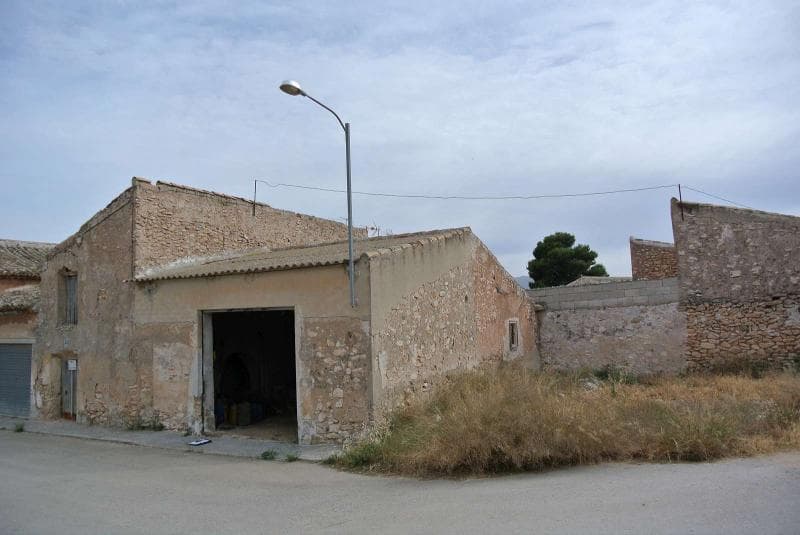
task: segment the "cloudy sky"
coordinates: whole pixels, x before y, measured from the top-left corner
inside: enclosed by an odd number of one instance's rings
[[[682,183],[755,208],[800,215],[800,1],[463,2],[89,2],[1,1],[0,11],[0,237],[59,242],[139,176],[251,197],[254,179],[340,189],[345,184],[343,135],[334,118],[308,100],[282,94],[277,87],[282,79],[293,78],[352,123],[353,186],[355,190],[411,194],[492,196],[578,193]],[[668,205],[675,188],[605,196],[543,200],[455,201],[354,197],[355,223],[397,232],[468,225],[490,246],[513,275],[522,275],[536,241],[554,231],[570,231],[597,250],[611,274],[629,275],[628,236],[671,241]],[[262,187],[258,199],[277,207],[334,218],[346,218],[344,194]],[[689,200],[719,202],[689,190]]]

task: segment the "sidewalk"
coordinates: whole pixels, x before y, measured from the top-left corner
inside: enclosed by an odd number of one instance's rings
[[[320,461],[339,451],[339,446],[326,444],[316,445],[305,445],[256,439],[233,435],[208,436],[210,443],[199,446],[191,446],[187,443],[201,437],[188,435],[172,431],[133,431],[97,426],[89,426],[66,420],[47,421],[0,416],[0,429],[14,430],[17,424],[23,423],[26,432],[112,442],[188,452],[196,452],[250,458],[259,458],[264,451],[270,450],[274,451],[278,460],[285,459],[287,455],[293,455],[304,461]]]

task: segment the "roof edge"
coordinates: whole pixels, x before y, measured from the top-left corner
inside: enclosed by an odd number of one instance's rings
[[[667,248],[671,248],[675,247],[675,244],[671,242],[667,242],[637,238],[633,236],[630,236],[629,240],[631,244],[635,243],[635,244]]]
[[[671,201],[671,206],[673,210],[678,210],[682,207],[690,209],[700,209],[712,211],[721,211],[736,212],[744,214],[750,214],[763,217],[796,220],[800,223],[800,215],[785,214],[778,212],[772,212],[735,206],[722,205],[687,201],[681,201],[672,196]]]
[[[335,265],[346,264],[348,259],[334,259],[312,264],[283,264],[266,268],[253,268],[242,270],[221,270],[215,271],[211,268],[207,273],[183,275],[170,274],[168,270],[186,265],[205,262],[223,261],[257,251],[272,252],[281,252],[295,250],[299,251],[332,245],[345,244],[348,240],[338,240],[310,245],[271,249],[264,247],[251,248],[204,256],[182,258],[164,265],[155,266],[135,275],[129,282],[153,282],[163,280],[172,280],[243,274],[259,273]],[[354,261],[364,258],[371,259],[381,255],[390,254],[405,250],[417,244],[422,246],[454,236],[473,232],[469,227],[455,228],[363,238],[353,241],[359,243],[387,239],[420,238],[406,243],[361,253]]]
[[[77,239],[95,228],[101,224],[109,217],[132,202],[133,198],[134,185],[132,185],[113,198],[105,207],[98,211],[82,224],[78,230],[54,246],[47,254],[46,259],[50,260],[56,255],[68,249]]]

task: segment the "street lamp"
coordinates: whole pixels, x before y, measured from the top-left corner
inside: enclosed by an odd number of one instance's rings
[[[346,159],[347,191],[348,219],[348,248],[349,258],[348,263],[350,296],[351,306],[356,308],[356,301],[354,279],[354,261],[353,254],[352,219],[351,165],[350,150],[350,123],[344,123],[338,115],[330,108],[321,102],[309,95],[303,90],[298,82],[291,80],[286,80],[279,85],[280,89],[285,93],[292,96],[296,96],[301,95],[311,100],[334,115],[344,131],[345,137]]]

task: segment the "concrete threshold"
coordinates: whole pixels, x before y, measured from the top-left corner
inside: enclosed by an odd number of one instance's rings
[[[159,431],[145,430],[136,431],[97,426],[90,426],[66,420],[58,420],[50,421],[0,416],[0,429],[14,430],[18,424],[24,424],[24,432],[36,433],[126,444],[188,452],[233,456],[258,459],[264,451],[273,451],[277,460],[282,460],[291,455],[301,460],[316,462],[323,460],[341,450],[339,446],[326,444],[312,445],[305,445],[251,438],[242,436],[218,435],[199,437],[166,430]],[[212,442],[197,446],[192,446],[187,443],[200,438],[208,438]]]

